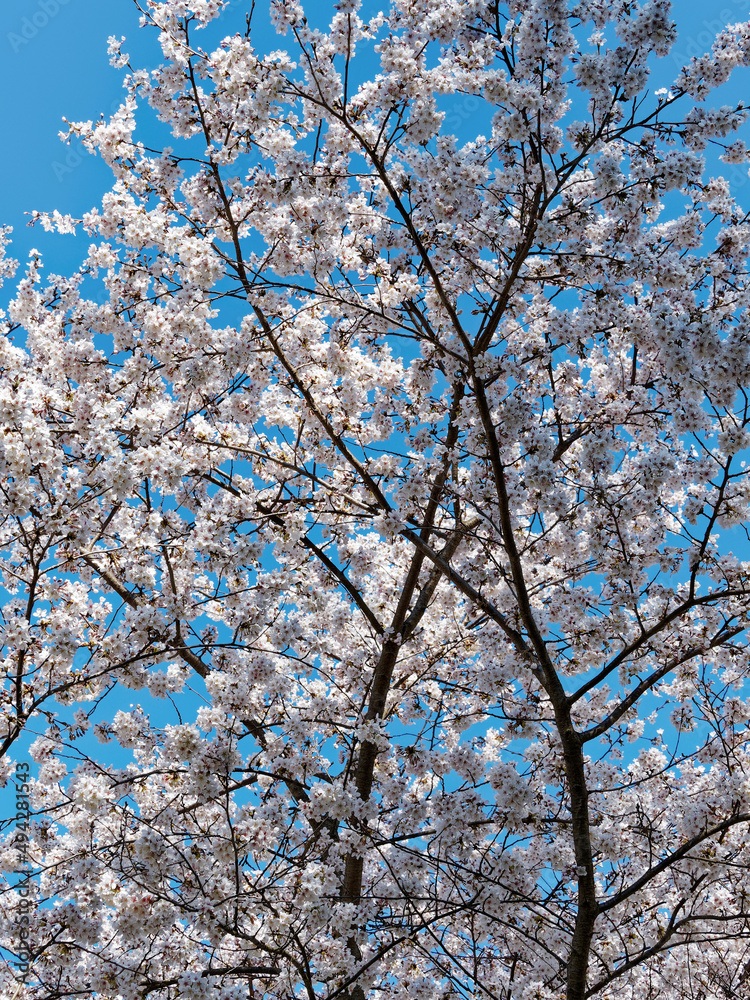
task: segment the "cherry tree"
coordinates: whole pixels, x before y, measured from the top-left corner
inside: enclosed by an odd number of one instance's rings
[[[750,65],[750,23],[730,26],[664,90],[650,91],[649,76],[676,38],[667,0],[394,0],[382,14],[349,0],[331,5],[272,0],[269,22],[282,37],[271,50],[266,12],[216,0],[143,0],[142,26],[156,31],[165,62],[147,73],[111,38],[111,62],[125,71],[126,100],[110,119],[68,126],[114,172],[114,186],[84,218],[34,213],[43,228],[85,234],[90,244],[79,273],[50,276],[34,252],[2,318],[0,403],[3,773],[12,792],[18,747],[33,737],[29,852],[35,875],[18,885],[11,827],[2,844],[3,995],[20,999],[408,998],[741,998],[750,985],[750,774],[748,478],[744,455],[750,442],[750,221],[715,163],[746,164],[745,108],[705,103],[736,67]],[[28,973],[19,974],[18,920],[32,886]],[[156,148],[136,131],[136,117],[153,115],[173,146]]]

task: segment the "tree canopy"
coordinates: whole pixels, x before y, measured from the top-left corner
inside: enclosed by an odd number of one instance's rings
[[[111,118],[68,127],[111,166],[114,186],[84,218],[34,213],[38,226],[82,234],[85,260],[75,275],[48,275],[34,253],[10,298],[0,340],[0,572],[3,600],[2,774],[31,810],[5,827],[0,915],[3,996],[24,1000],[257,1000],[699,998],[745,997],[750,981],[750,859],[748,467],[750,411],[750,219],[710,157],[746,165],[745,108],[709,102],[735,68],[750,65],[750,23],[730,26],[665,89],[650,90],[649,78],[677,37],[666,0],[397,0],[377,15],[354,0],[329,5],[273,0],[269,13],[218,0],[147,0],[141,24],[156,31],[164,62],[151,72],[131,66],[118,38],[110,41],[112,63],[125,71],[126,100]],[[135,125],[151,117],[173,145],[154,148]],[[15,764],[30,732],[34,777]],[[16,263],[4,256],[0,277],[13,277]],[[19,881],[20,847],[31,868]]]

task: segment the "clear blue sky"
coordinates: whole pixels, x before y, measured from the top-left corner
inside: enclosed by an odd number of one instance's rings
[[[0,112],[5,155],[0,156],[0,221],[14,226],[14,255],[24,260],[30,247],[48,244],[39,228],[26,230],[24,213],[33,209],[48,210],[55,208],[74,215],[99,202],[102,193],[110,186],[110,174],[104,165],[78,147],[65,147],[58,138],[63,116],[73,121],[98,118],[100,112],[110,113],[117,105],[122,74],[108,66],[107,36],[123,34],[146,43],[132,47],[152,62],[157,56],[145,31],[138,28],[138,13],[131,0],[5,0],[0,8]],[[58,250],[56,264],[62,270],[62,260],[72,253],[71,264],[80,257],[69,238]]]
[[[65,147],[57,137],[64,116],[71,120],[96,119],[102,111],[107,115],[119,104],[121,72],[109,67],[106,49],[108,35],[125,35],[134,66],[152,67],[160,56],[153,32],[138,28],[139,14],[131,0],[5,0],[0,7],[0,93],[4,155],[0,157],[0,222],[14,225],[15,256],[24,260],[31,245],[39,247],[55,271],[73,268],[81,253],[72,238],[46,237],[40,229],[26,230],[24,212],[56,209],[76,215],[97,203],[111,182],[108,169],[77,146]],[[713,6],[697,0],[677,0],[674,6],[681,31],[675,54],[688,57],[705,51],[720,26],[749,17],[750,0],[721,0]],[[222,17],[228,34],[244,28],[244,0],[234,0]],[[731,98],[747,97],[747,81],[736,81],[731,87]],[[677,68],[670,58],[664,65],[669,74]],[[268,0],[257,0],[260,8]]]

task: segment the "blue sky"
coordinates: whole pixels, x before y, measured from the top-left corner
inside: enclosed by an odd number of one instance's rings
[[[131,0],[6,0],[0,9],[0,86],[5,97],[0,109],[6,154],[0,157],[0,221],[14,226],[14,255],[24,260],[30,247],[44,243],[41,230],[25,230],[25,211],[58,209],[75,214],[97,203],[110,183],[109,171],[99,162],[79,149],[64,146],[58,138],[63,116],[71,120],[87,120],[112,111],[118,102],[121,73],[108,66],[107,38],[110,34],[141,36],[146,44],[137,47],[144,56],[156,57],[149,38],[138,27],[138,13]],[[69,240],[59,247],[57,264],[62,270],[62,262],[70,254],[71,265],[80,255]]]

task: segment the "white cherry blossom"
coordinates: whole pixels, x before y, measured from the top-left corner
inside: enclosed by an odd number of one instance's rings
[[[126,73],[124,103],[108,120],[68,123],[67,131],[112,168],[113,186],[84,217],[34,213],[32,222],[83,239],[80,271],[52,276],[34,250],[0,320],[0,551],[4,685],[0,699],[1,777],[12,792],[19,745],[31,741],[33,906],[13,873],[15,833],[3,829],[0,987],[9,1000],[245,1000],[490,997],[517,1000],[743,997],[750,981],[748,688],[750,444],[750,222],[721,166],[746,163],[745,106],[710,106],[711,93],[750,61],[750,25],[731,25],[666,88],[648,92],[651,69],[677,37],[666,0],[394,1],[380,13],[355,0],[316,5],[280,0],[249,15],[222,0],[142,0],[142,27],[155,33],[164,63],[150,72],[131,66],[121,38],[108,39],[112,65]],[[23,917],[33,955],[26,977],[13,964]],[[164,137],[158,149],[138,131],[150,114]],[[0,281],[16,273],[0,231]]]

